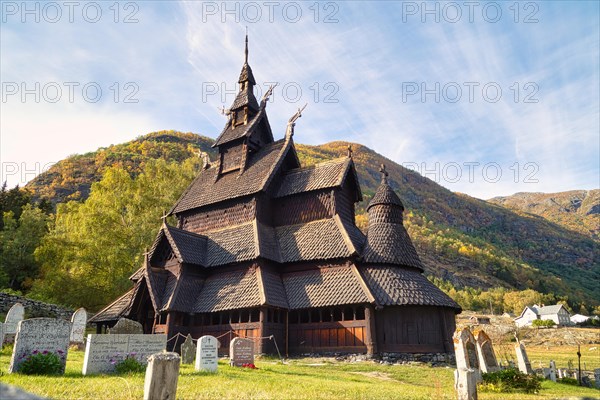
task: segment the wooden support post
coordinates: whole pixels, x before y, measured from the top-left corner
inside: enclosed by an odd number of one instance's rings
[[[169,400],[176,399],[177,386],[180,364],[180,358],[177,353],[169,352],[157,353],[148,357],[148,364],[145,377],[144,390],[144,400]]]
[[[289,310],[286,310],[285,315],[285,350],[286,358],[290,357],[289,356]]]
[[[262,307],[264,308],[260,308],[259,313],[259,335],[257,336],[262,337],[267,336],[267,332],[265,330],[266,312],[266,308]],[[259,339],[258,344],[258,345],[256,349],[257,354],[260,354],[265,353],[264,345],[264,341]]]
[[[377,352],[376,334],[375,321],[375,313],[371,305],[366,305],[365,308],[366,333],[365,338],[367,349],[367,355],[373,356]]]

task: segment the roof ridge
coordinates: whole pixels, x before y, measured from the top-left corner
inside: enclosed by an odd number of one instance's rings
[[[206,236],[201,234],[186,230],[173,226],[166,224],[165,225],[168,229],[172,229],[178,232],[192,236],[199,238],[203,238],[206,239]]]

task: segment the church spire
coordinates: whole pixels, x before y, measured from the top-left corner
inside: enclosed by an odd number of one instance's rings
[[[249,63],[248,62],[248,30],[246,26],[245,46],[245,64]]]

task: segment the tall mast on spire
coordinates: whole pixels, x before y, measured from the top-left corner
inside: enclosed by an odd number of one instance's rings
[[[248,62],[248,28],[246,27],[245,45],[245,64],[249,63]]]

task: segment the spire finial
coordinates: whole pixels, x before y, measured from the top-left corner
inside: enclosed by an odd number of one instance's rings
[[[292,137],[294,133],[294,129],[296,122],[296,120],[302,116],[302,112],[306,107],[308,103],[306,103],[302,108],[298,108],[297,112],[289,119],[286,131],[286,137]]]
[[[347,156],[350,158],[352,158],[353,151],[352,146],[352,144],[349,144],[347,148],[348,151]]]
[[[168,212],[165,210],[162,215],[161,218],[163,224],[166,225],[166,219],[168,216]]]
[[[245,47],[245,64],[249,63],[248,62],[248,29],[246,25]]]
[[[380,167],[379,173],[380,171],[382,175],[382,183],[387,183],[387,178],[389,174],[386,169],[386,168],[385,164],[382,163]]]

